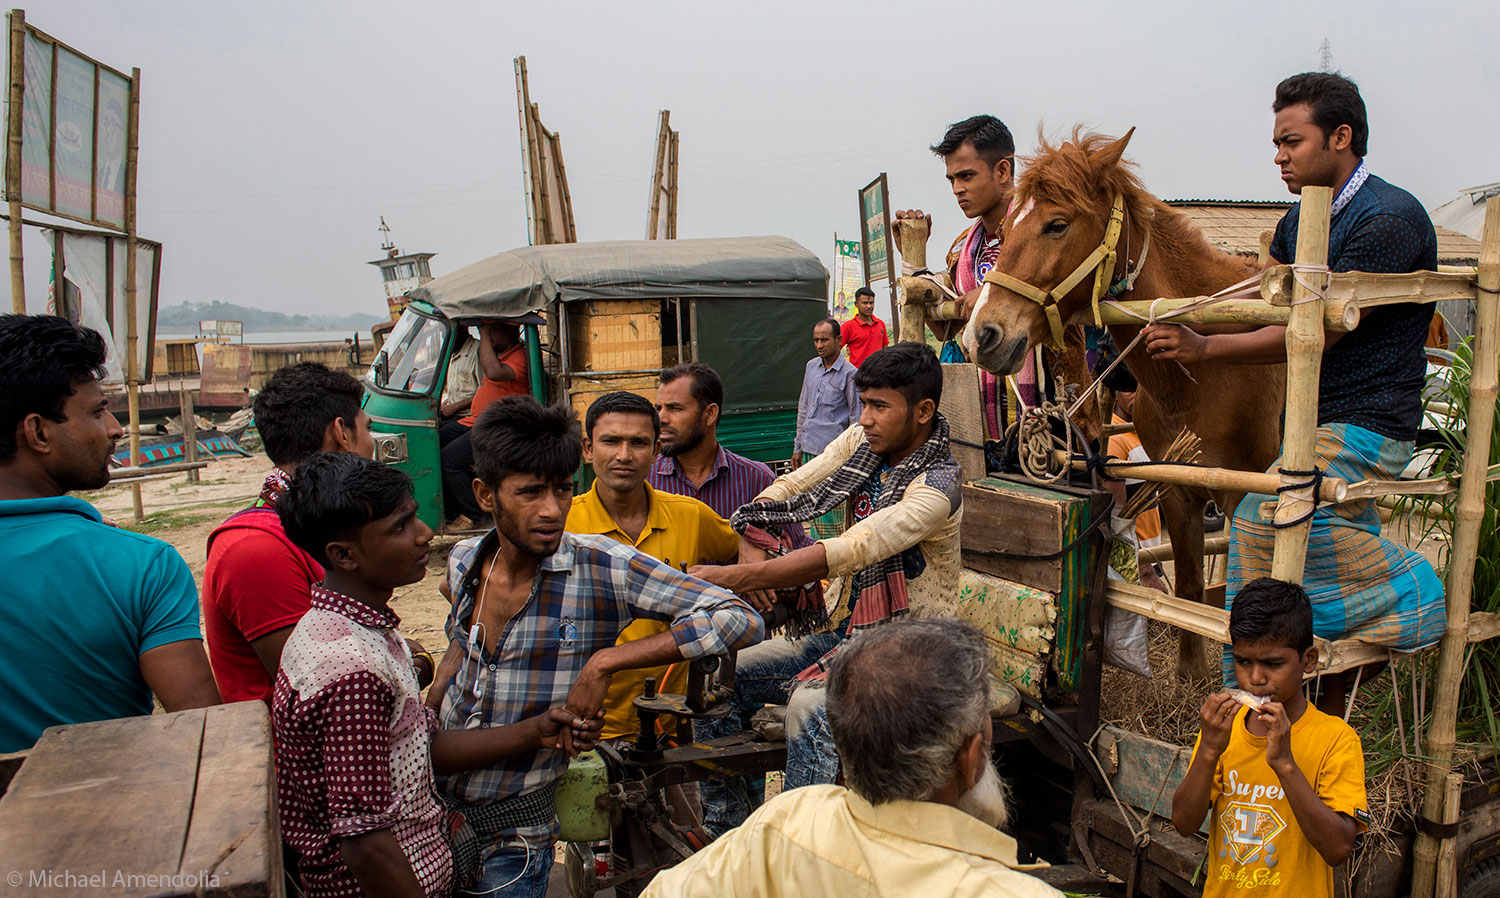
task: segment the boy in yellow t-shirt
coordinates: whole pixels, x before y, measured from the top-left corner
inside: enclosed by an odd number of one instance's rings
[[[1333,868],[1349,858],[1356,836],[1368,823],[1362,749],[1358,736],[1348,724],[1309,705],[1300,685],[1316,663],[1309,598],[1299,585],[1262,577],[1246,585],[1233,600],[1229,626],[1237,680],[1249,695],[1222,692],[1209,696],[1200,712],[1201,730],[1188,772],[1173,797],[1173,824],[1182,835],[1195,833],[1211,808],[1204,896],[1295,896],[1299,898],[1322,898],[1333,895]]]

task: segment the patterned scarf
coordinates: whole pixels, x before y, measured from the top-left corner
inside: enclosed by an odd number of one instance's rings
[[[290,487],[291,481],[290,476],[276,466],[269,473],[264,482],[258,498],[250,507],[256,508],[265,507],[274,509],[281,495]]]
[[[963,240],[955,270],[956,289],[961,295],[982,286],[984,276],[994,267],[1002,241],[1001,235],[989,235],[982,220],[976,220]],[[997,439],[1003,434],[1008,415],[1006,390],[999,384],[999,379],[989,372],[980,370],[980,379],[983,392],[987,395],[993,394],[996,400],[985,403],[991,439]],[[1023,362],[1022,370],[1016,374],[1016,383],[1021,399],[1029,405],[1036,405],[1038,392],[1035,353],[1028,353]]]
[[[741,535],[753,526],[775,531],[776,525],[810,521],[849,501],[866,482],[879,473],[886,462],[865,443],[837,470],[807,491],[785,500],[755,502],[740,507],[731,518],[731,524]],[[854,573],[847,594],[852,597],[849,634],[882,623],[907,612],[909,599],[902,557],[900,553],[880,560]],[[956,465],[950,451],[949,426],[940,412],[935,414],[933,433],[923,445],[892,468],[881,484],[870,514],[899,502],[913,479],[943,464]],[[827,607],[809,610],[827,622]]]

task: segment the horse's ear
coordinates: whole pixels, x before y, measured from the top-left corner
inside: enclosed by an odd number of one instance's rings
[[[1135,129],[1133,125],[1126,134],[1108,145],[1095,156],[1093,161],[1096,171],[1115,166],[1119,163],[1133,135]]]

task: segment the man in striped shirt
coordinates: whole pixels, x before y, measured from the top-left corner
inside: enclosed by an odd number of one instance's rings
[[[661,419],[660,452],[647,478],[654,490],[697,498],[727,520],[742,505],[751,501],[775,479],[768,465],[738,455],[721,446],[717,439],[717,427],[724,399],[723,381],[713,368],[698,361],[662,370],[655,406]]]
[[[457,543],[449,556],[447,586],[454,602],[446,627],[451,643],[440,669],[442,725],[448,729],[503,725],[532,716],[559,702],[586,721],[599,714],[614,673],[738,650],[759,642],[765,629],[760,615],[732,593],[698,580],[606,535],[565,532],[582,448],[573,411],[562,406],[543,409],[529,397],[505,397],[483,412],[473,429],[477,500],[496,525],[489,533]],[[484,842],[484,878],[477,891],[494,896],[544,894],[557,828],[554,798],[557,779],[568,763],[564,751],[541,749],[483,769],[447,777],[439,786],[449,800],[459,805]],[[617,646],[619,632],[638,618],[670,623],[669,630]]]

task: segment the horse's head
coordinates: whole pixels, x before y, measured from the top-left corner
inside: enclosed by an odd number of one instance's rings
[[[1115,249],[1109,239],[1112,215],[1116,220],[1113,229],[1117,237],[1125,209],[1139,204],[1144,194],[1137,179],[1121,163],[1121,158],[1134,130],[1117,140],[1075,130],[1073,139],[1054,147],[1043,141],[1021,177],[1003,230],[1004,240],[993,269],[963,333],[963,344],[976,364],[998,375],[1016,373],[1032,345],[1059,341],[1062,326],[1089,305],[1095,290],[1095,268],[1105,266],[1101,281],[1106,287],[1116,278]]]

